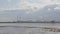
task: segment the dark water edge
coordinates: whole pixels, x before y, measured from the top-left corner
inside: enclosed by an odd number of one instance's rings
[[[0,22],[1,23],[60,23],[59,21],[13,21],[11,22]]]
[[[60,23],[60,22],[56,22],[52,21],[53,22],[39,22],[27,21],[21,21],[17,22],[0,22],[1,23]]]

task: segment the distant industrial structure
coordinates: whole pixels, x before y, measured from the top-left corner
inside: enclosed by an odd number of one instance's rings
[[[16,21],[12,21],[6,22],[0,22],[1,23],[60,23],[60,21],[50,20],[43,20],[35,19],[29,18],[25,20],[24,21],[21,17],[17,16],[16,19]]]

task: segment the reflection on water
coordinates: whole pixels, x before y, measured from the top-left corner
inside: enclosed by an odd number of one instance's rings
[[[40,27],[60,27],[60,23],[0,23],[0,26],[29,26]]]

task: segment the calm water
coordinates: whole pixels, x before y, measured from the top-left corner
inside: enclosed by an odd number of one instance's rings
[[[0,27],[0,34],[60,34],[60,33],[56,32],[51,32],[45,31],[39,28],[26,28],[14,27],[15,26],[24,26],[37,27],[54,27],[59,28],[60,27],[60,23],[0,23],[0,26],[14,26],[12,27]]]
[[[0,23],[0,26],[26,26],[37,27],[60,27],[60,23]]]

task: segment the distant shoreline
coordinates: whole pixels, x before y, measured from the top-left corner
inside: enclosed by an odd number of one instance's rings
[[[36,22],[32,21],[17,21],[13,22],[0,22],[1,23],[60,23],[60,22],[56,22],[52,21],[48,22],[46,21],[40,22],[42,21],[34,21]]]

